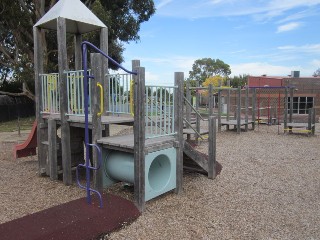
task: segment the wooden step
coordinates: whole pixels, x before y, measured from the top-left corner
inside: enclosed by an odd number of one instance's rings
[[[202,153],[195,149],[190,143],[186,142],[185,141],[183,151],[185,156],[184,157],[184,158],[187,157],[193,161],[198,165],[205,171],[208,172],[208,155]]]

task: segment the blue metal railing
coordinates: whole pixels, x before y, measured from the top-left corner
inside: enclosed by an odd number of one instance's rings
[[[101,149],[97,145],[89,143],[89,114],[88,107],[89,103],[88,88],[88,78],[95,78],[89,75],[87,63],[88,58],[87,54],[88,46],[94,50],[102,55],[115,65],[123,70],[128,73],[132,74],[137,75],[137,73],[132,71],[127,70],[101,50],[91,43],[86,41],[81,43],[82,53],[83,72],[84,79],[83,77],[84,83],[84,103],[85,125],[85,144],[86,150],[85,165],[81,163],[78,167],[86,167],[86,186],[81,185],[78,179],[78,183],[80,187],[86,189],[87,195],[87,202],[91,204],[91,197],[90,193],[93,192],[98,194],[100,201],[100,207],[102,207],[102,198],[100,193],[90,187],[90,171],[99,169],[101,165]],[[90,156],[89,147],[94,146],[97,150],[99,154],[98,157],[98,167],[90,167]]]

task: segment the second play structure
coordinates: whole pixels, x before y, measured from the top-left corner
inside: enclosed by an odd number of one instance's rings
[[[202,130],[200,122],[204,120],[199,113],[200,99],[200,91],[207,93],[208,99],[208,103],[209,117],[216,113],[218,121],[218,131],[221,132],[222,127],[225,126],[227,130],[230,130],[230,126],[232,126],[236,129],[237,133],[241,133],[241,128],[244,127],[244,131],[248,131],[249,125],[251,125],[251,129],[254,129],[255,125],[254,119],[249,119],[248,110],[249,112],[249,89],[241,89],[241,87],[235,88],[228,86],[224,86],[214,87],[212,84],[207,87],[201,87],[197,81],[197,87],[190,87],[190,83],[187,81],[186,88],[186,96],[185,101],[187,104],[186,117],[187,129],[184,130],[185,134],[187,134],[189,139],[189,131],[197,133],[196,134],[200,139],[202,134],[206,134],[206,132]],[[192,120],[192,111],[196,116],[195,120],[196,124],[196,128],[194,130],[191,124]],[[195,91],[195,107],[191,103],[191,91]],[[217,111],[214,113],[213,111],[217,104]],[[245,92],[244,94],[241,92]]]
[[[88,203],[90,203],[92,193],[97,194],[102,206],[101,195],[103,189],[119,181],[133,184],[135,202],[141,212],[145,207],[145,202],[173,189],[177,193],[182,192],[183,166],[183,151],[194,161],[207,172],[209,178],[215,178],[215,118],[209,117],[209,157],[204,161],[192,146],[185,150],[185,142],[183,136],[183,87],[184,75],[180,72],[174,73],[174,86],[145,86],[145,68],[140,66],[140,61],[132,60],[132,70],[127,70],[108,56],[108,29],[80,0],[60,0],[34,26],[34,54],[36,97],[37,140],[39,167],[39,174],[49,176],[53,180],[58,179],[58,175],[62,175],[63,181],[66,185],[72,184],[73,176],[76,175],[79,186],[86,190]],[[59,73],[45,73],[44,68],[43,52],[41,43],[42,29],[57,31]],[[67,53],[67,34],[74,34],[75,69],[70,70]],[[83,33],[100,30],[100,46],[98,47],[82,39]],[[115,125],[124,125],[133,126],[133,133],[111,136],[110,131]],[[123,70],[123,74],[111,74],[107,72],[109,61]],[[81,173],[85,171],[86,179],[81,179]]]

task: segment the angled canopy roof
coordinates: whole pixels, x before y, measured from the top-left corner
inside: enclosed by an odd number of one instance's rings
[[[69,33],[79,33],[81,34],[93,31],[102,28],[106,27],[103,22],[102,22],[79,0],[60,0],[35,24],[34,26],[43,28],[48,29],[57,30],[57,18],[61,17],[66,19],[66,31]]]

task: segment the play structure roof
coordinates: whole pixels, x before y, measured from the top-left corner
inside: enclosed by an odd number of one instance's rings
[[[66,19],[66,31],[69,33],[79,33],[81,34],[93,31],[102,28],[106,27],[104,23],[97,17],[79,0],[60,0],[33,26],[54,30],[57,30],[57,18],[61,17]]]

